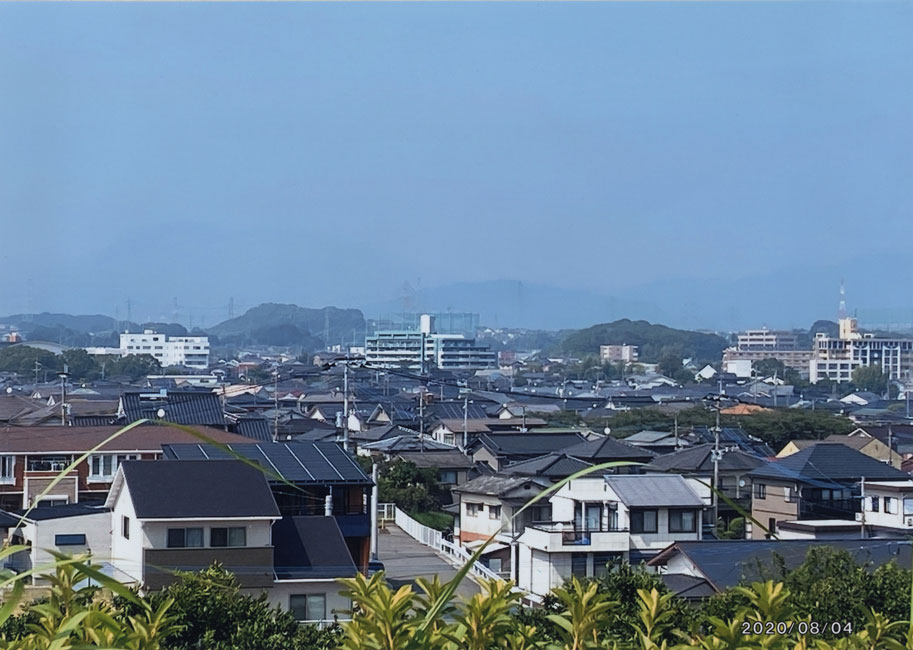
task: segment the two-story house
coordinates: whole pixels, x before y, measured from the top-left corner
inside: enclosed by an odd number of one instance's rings
[[[350,454],[335,442],[288,442],[254,443],[247,441],[243,444],[227,444],[231,452],[257,463],[270,471],[267,477],[281,516],[321,516],[329,512],[335,519],[356,566],[361,570],[366,569],[369,558],[371,529],[370,492],[374,484]],[[232,459],[232,455],[223,449],[207,444],[175,444],[164,446],[165,459],[183,461]]]
[[[234,573],[242,586],[248,588],[269,588],[273,582],[272,524],[280,518],[280,513],[263,472],[238,460],[169,462],[127,461],[120,465],[105,506],[111,510],[111,563],[122,573],[131,577],[133,582],[154,590],[173,582],[175,570],[200,571],[217,561]]]
[[[568,482],[551,497],[552,521],[529,523],[517,540],[517,565],[514,573],[519,587],[543,596],[573,575],[580,577],[598,576],[612,559],[626,559],[637,562],[650,558],[673,541],[700,540],[703,498],[687,480],[677,475],[649,474],[632,474],[581,478]]]
[[[822,442],[752,470],[749,474],[752,484],[752,517],[766,527],[770,533],[776,533],[781,522],[811,520],[853,520],[860,511],[860,481],[902,481],[910,479],[908,475],[886,463],[875,459],[844,444],[835,442]],[[751,539],[766,539],[770,534],[754,525],[751,532]]]
[[[130,429],[111,441],[104,443],[122,427],[114,426],[84,427],[18,427],[0,431],[0,509],[11,510],[30,507],[36,499],[41,499],[40,507],[77,503],[104,503],[120,462],[160,458],[165,444],[197,442],[197,438],[176,427],[153,425],[144,425]],[[249,442],[246,438],[214,428],[194,427],[201,434],[221,444]],[[50,494],[39,496],[58,474],[80,457],[103,443],[102,447],[58,482]]]

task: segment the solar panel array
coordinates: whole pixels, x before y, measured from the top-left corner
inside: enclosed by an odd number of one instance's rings
[[[278,442],[276,443],[232,444],[227,447],[235,454],[258,463],[267,469],[296,484],[370,484],[371,480],[350,455],[334,442]],[[233,459],[233,454],[221,448],[206,444],[171,444],[162,446],[167,459],[178,460]],[[275,477],[268,476],[269,482],[279,482]]]

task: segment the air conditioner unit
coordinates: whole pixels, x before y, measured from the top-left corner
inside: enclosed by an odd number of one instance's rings
[[[861,522],[862,520],[862,513],[855,513],[855,519],[857,522]]]

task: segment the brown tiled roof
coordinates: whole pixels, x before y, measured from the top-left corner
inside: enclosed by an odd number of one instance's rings
[[[94,447],[118,431],[122,427],[114,426],[101,427],[12,427],[0,429],[0,453],[85,452]],[[163,444],[197,443],[204,442],[177,428],[160,425],[144,425],[131,429],[103,447],[103,451],[160,451]],[[247,438],[218,429],[200,426],[191,427],[214,441],[225,444],[250,442]]]

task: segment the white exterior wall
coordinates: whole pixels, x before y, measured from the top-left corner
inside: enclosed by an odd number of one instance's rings
[[[271,528],[272,520],[254,521],[247,519],[206,519],[204,520],[161,521],[143,520],[142,533],[144,548],[159,549],[167,548],[167,529],[172,528],[188,528],[199,527],[204,529],[203,536],[203,547],[210,547],[210,529],[216,527],[246,527],[246,548],[271,546]]]
[[[33,567],[47,567],[48,572],[53,572],[53,563],[55,559],[51,551],[74,555],[86,553],[90,553],[94,562],[108,562],[111,557],[111,512],[106,512],[30,522],[24,525],[21,530],[24,540],[32,544],[30,557]],[[85,534],[87,544],[57,546],[55,542],[56,536],[66,534]]]
[[[121,479],[120,484],[120,491],[117,495],[113,505],[111,516],[111,561],[114,566],[137,583],[142,582],[144,541],[141,523],[137,520],[135,512],[126,482]],[[124,515],[129,518],[129,540],[123,536],[122,524]]]
[[[326,601],[326,621],[332,622],[335,615],[340,621],[351,619],[351,600],[339,593],[345,588],[333,578],[324,580],[303,580],[295,581],[291,580],[275,581],[271,589],[266,590],[271,607],[278,607],[285,611],[289,611],[290,599],[291,595],[301,595],[324,594]],[[262,591],[260,590],[244,590],[257,597]]]
[[[571,574],[571,555],[567,553],[549,553],[526,546],[521,544],[518,548],[519,567],[518,572],[518,586],[536,594],[543,595],[562,585]]]
[[[872,526],[887,527],[908,530],[913,530],[913,500],[907,507],[908,514],[904,515],[904,499],[913,499],[913,490],[906,492],[894,490],[879,489],[876,485],[866,484],[865,491],[865,523]],[[884,497],[891,497],[895,499],[895,513],[886,513]],[[879,505],[877,513],[872,510],[872,497],[878,497]]]
[[[460,497],[460,528],[461,534],[468,533],[489,536],[498,532],[507,513],[507,506],[502,506],[500,518],[490,519],[490,506],[501,506],[501,501],[495,496],[471,494],[462,493]],[[473,516],[467,514],[467,503],[480,503],[484,505],[477,515]]]

